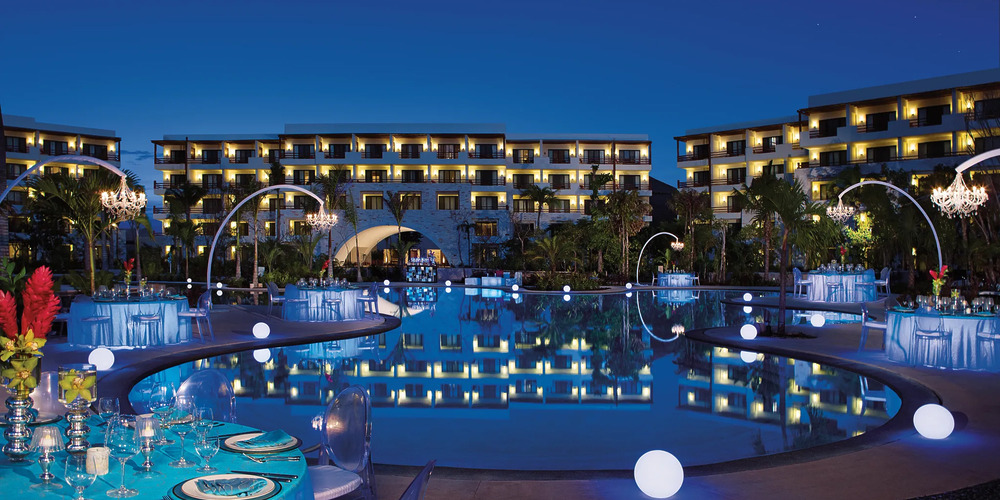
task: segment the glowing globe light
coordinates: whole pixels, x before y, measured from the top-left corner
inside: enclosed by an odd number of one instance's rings
[[[745,363],[750,364],[758,360],[758,353],[750,351],[741,351],[740,356],[741,360]]]
[[[451,293],[452,290],[451,287],[446,287],[445,289],[445,293]]]
[[[391,291],[390,290],[388,287],[384,287],[386,288],[383,288],[383,292],[387,294]]]
[[[98,370],[107,370],[111,368],[115,361],[114,353],[108,348],[101,347],[93,350],[88,357],[88,363],[95,365]]]
[[[625,289],[632,289],[633,286],[631,282],[627,283],[626,283],[625,287],[627,288]]]
[[[270,328],[268,324],[263,322],[259,322],[254,325],[252,329],[252,333],[254,337],[259,339],[263,339],[268,337],[270,333]]]
[[[819,313],[815,313],[810,316],[809,320],[811,325],[815,327],[819,328],[824,326],[826,322],[826,317]]]
[[[743,339],[750,340],[757,338],[757,329],[755,325],[751,324],[744,324],[740,329],[740,334]]]
[[[563,291],[567,293],[571,291],[571,287],[568,285],[564,285],[563,287]]]
[[[624,295],[628,298],[631,298],[632,296],[632,292],[628,292]]]
[[[683,484],[684,476],[683,467],[678,459],[673,455],[663,450],[652,450],[642,455],[638,460],[634,468],[634,476],[636,484],[643,493],[654,498],[668,498],[677,493]]]
[[[750,306],[744,306],[743,308],[743,312],[747,314],[750,314],[752,311],[752,307]]]
[[[261,349],[257,349],[253,351],[253,356],[255,360],[261,363],[265,363],[270,360],[271,356],[270,349],[265,348]]]
[[[946,408],[937,404],[925,404],[916,410],[913,416],[913,424],[919,434],[924,437],[930,439],[945,439],[953,432],[955,424],[953,414]]]
[[[385,286],[389,286],[390,285],[390,281],[387,279],[386,278],[383,282],[383,283]]]
[[[192,284],[188,283],[190,284],[187,284],[187,289],[192,289]]]
[[[217,290],[217,296],[221,296],[220,297],[223,295],[223,291],[221,290]]]
[[[566,294],[563,295],[563,300],[566,301],[570,301],[571,299],[570,295]]]
[[[446,287],[450,287],[452,284],[451,280],[446,280],[445,283]]]
[[[517,293],[513,293],[512,296],[513,299],[515,300],[519,299],[520,295]]]
[[[751,301],[753,297],[751,293],[748,292],[743,295],[743,299],[745,302],[749,302]]]
[[[218,281],[216,285],[218,289],[222,289],[223,287],[223,283],[219,282]]]
[[[512,291],[516,291],[515,292],[519,290],[519,285],[515,284],[514,283],[511,287]]]
[[[187,283],[192,283],[192,279],[191,278],[187,278]]]

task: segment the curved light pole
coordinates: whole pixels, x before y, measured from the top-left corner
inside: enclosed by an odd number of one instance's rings
[[[636,284],[639,284],[639,271],[641,264],[641,257],[644,250],[650,241],[654,238],[661,235],[668,235],[673,237],[675,241],[671,243],[671,247],[676,251],[680,251],[684,248],[684,244],[679,237],[669,232],[660,232],[651,236],[644,244],[640,251],[637,261],[636,280]]]
[[[684,332],[682,325],[680,329],[675,328],[680,325],[675,325],[671,329],[671,333],[673,333],[674,337],[667,339],[662,338],[653,333],[652,331],[645,322],[642,315],[638,292],[636,294],[636,304],[639,318],[643,328],[652,338],[665,343],[672,342],[680,338],[680,333]]]
[[[827,207],[827,215],[833,219],[842,222],[854,216],[855,208],[844,205],[842,199],[845,194],[854,189],[866,185],[881,185],[895,190],[907,197],[916,206],[928,223],[932,231],[937,249],[937,255],[939,264],[938,269],[942,268],[943,264],[941,248],[938,236],[935,227],[927,214],[924,210],[911,195],[904,190],[892,184],[880,181],[870,180],[865,180],[850,186],[843,190],[838,196],[838,205],[835,207]]]
[[[257,196],[265,192],[272,190],[289,189],[299,191],[311,196],[319,201],[319,213],[314,217],[310,215],[308,222],[311,224],[323,227],[332,227],[337,221],[337,215],[326,213],[324,200],[320,196],[313,192],[301,187],[293,185],[275,185],[263,188],[249,195],[242,200],[232,209],[219,226],[211,245],[208,258],[208,262],[206,276],[206,288],[211,290],[211,276],[214,253],[217,242],[230,219],[235,215],[240,207]]]
[[[995,149],[974,156],[956,167],[956,176],[951,185],[943,190],[939,187],[934,189],[931,195],[931,199],[949,218],[955,215],[965,216],[973,213],[988,199],[984,187],[974,187],[970,189],[966,187],[962,174],[966,170],[983,161],[1000,155],[1000,149]]]
[[[107,169],[119,175],[122,179],[123,185],[120,189],[126,193],[132,191],[123,184],[127,178],[127,174],[118,168],[106,161],[87,156],[73,155],[62,155],[50,159],[43,162],[37,163],[18,176],[14,181],[9,184],[0,195],[0,201],[6,198],[10,191],[24,179],[29,175],[39,170],[46,165],[53,163],[90,163]],[[141,197],[142,202],[138,210],[145,206],[145,198],[143,194]],[[102,192],[102,203],[108,198]],[[105,208],[110,208],[106,203]]]

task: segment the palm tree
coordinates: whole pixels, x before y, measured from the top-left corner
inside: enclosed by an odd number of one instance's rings
[[[710,200],[707,193],[699,192],[689,189],[683,189],[675,194],[670,202],[672,208],[685,226],[689,241],[685,242],[689,249],[690,267],[693,272],[695,256],[695,224],[700,221],[709,220],[712,216],[712,210]]]
[[[258,199],[249,201],[241,208],[242,216],[253,229],[253,250],[252,287],[256,287],[258,283],[259,249],[259,233],[262,225],[259,220],[259,216],[261,211],[261,200],[259,194]],[[240,192],[244,193],[243,198],[265,187],[263,183],[257,180],[253,180],[242,184],[239,187]]]
[[[268,181],[270,186],[281,185],[285,184],[285,167],[277,161],[271,163]],[[282,238],[281,211],[284,199],[280,193],[278,193],[276,201],[276,237],[279,241]]]
[[[570,245],[559,235],[557,234],[550,237],[541,238],[535,242],[534,246],[529,249],[528,253],[529,257],[533,260],[544,262],[548,265],[548,271],[551,275],[555,273],[559,264],[566,260],[569,255],[571,250]]]
[[[192,252],[195,246],[195,241],[199,233],[200,226],[189,219],[171,218],[169,227],[164,231],[169,235],[175,238],[175,241],[179,241],[185,262],[185,278],[190,277],[189,268],[190,253]]]
[[[557,191],[547,187],[541,187],[536,184],[530,184],[520,192],[521,196],[530,200],[534,203],[537,208],[536,230],[540,228],[540,220],[543,204],[551,204],[557,199],[556,195]]]
[[[385,206],[394,219],[397,225],[397,242],[401,241],[401,225],[406,212],[409,208],[408,199],[410,195],[403,193],[397,193],[390,191],[384,197]],[[405,259],[403,255],[398,255],[398,262],[401,273],[405,273],[404,267],[405,265]]]
[[[760,227],[764,261],[764,273],[765,279],[769,279],[772,251],[771,246],[773,239],[773,235],[775,220],[775,208],[772,199],[778,187],[779,178],[772,176],[766,175],[754,179],[750,185],[744,184],[740,190],[734,190],[733,194],[743,210],[753,213],[752,223],[756,224]]]
[[[184,181],[181,185],[167,190],[164,196],[165,201],[171,214],[170,218],[171,222],[167,233],[175,237],[175,241],[180,241],[185,262],[185,278],[189,278],[189,257],[191,248],[193,248],[197,234],[197,228],[191,219],[191,211],[194,206],[203,199],[207,192],[205,188],[199,185]],[[183,214],[187,217],[181,220],[179,214]]]
[[[359,220],[357,207],[354,205],[353,195],[349,193],[349,197],[343,205],[344,217],[352,226],[354,233],[356,255],[357,277],[358,282],[362,281],[362,274],[361,269],[362,263],[360,253],[360,249],[358,231]]]
[[[805,193],[797,180],[792,183],[779,179],[768,202],[773,203],[775,216],[781,225],[781,248],[779,272],[779,286],[778,335],[785,335],[786,285],[790,243],[791,238],[794,234],[811,230],[815,226],[811,216],[819,216],[824,212],[821,205],[810,201],[809,196]]]

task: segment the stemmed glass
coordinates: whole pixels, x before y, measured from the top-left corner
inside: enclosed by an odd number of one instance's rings
[[[196,463],[186,460],[184,456],[184,446],[185,436],[194,429],[197,416],[195,403],[193,398],[189,396],[176,396],[174,419],[170,428],[180,437],[180,455],[177,461],[169,463],[170,466],[178,468],[186,468],[196,466]]]
[[[195,443],[195,450],[200,457],[204,460],[205,465],[195,470],[199,472],[214,472],[219,469],[210,466],[209,460],[219,451],[219,438],[202,435]]]
[[[121,484],[119,488],[107,491],[107,496],[114,498],[126,498],[138,495],[137,490],[126,488],[125,483],[125,463],[140,452],[141,446],[133,428],[135,421],[134,416],[121,415],[109,426],[107,442],[111,456],[119,461],[122,469]]]
[[[103,419],[103,425],[107,425],[111,418],[112,417],[120,414],[120,407],[118,397],[102,397],[99,398],[97,407],[99,416]]]
[[[72,454],[66,459],[65,480],[68,485],[76,491],[76,495],[75,500],[88,500],[83,497],[83,493],[85,489],[93,484],[96,479],[96,474],[88,473],[86,463],[86,455]]]
[[[172,384],[164,384],[158,383],[153,386],[149,401],[149,407],[161,424],[163,428],[167,428],[167,419],[174,410],[175,404],[176,390]],[[169,444],[173,444],[173,440],[167,439],[164,434],[163,440],[153,443],[160,446]]]
[[[195,415],[195,433],[200,438],[204,438],[214,426],[213,412],[212,408],[197,408]]]

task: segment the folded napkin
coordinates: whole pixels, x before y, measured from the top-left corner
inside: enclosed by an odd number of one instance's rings
[[[241,478],[207,480],[201,479],[197,480],[196,486],[202,493],[221,496],[228,496],[243,497],[252,495],[262,490],[268,483],[265,479],[241,477]]]
[[[239,441],[235,443],[241,447],[250,449],[271,447],[284,445],[294,442],[294,438],[289,435],[282,430],[270,431],[249,439]]]

